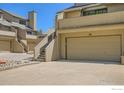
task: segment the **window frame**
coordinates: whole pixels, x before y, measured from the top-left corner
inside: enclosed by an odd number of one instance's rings
[[[86,16],[95,15],[99,14],[108,13],[108,9],[106,8],[102,8],[100,9],[90,10],[86,11],[82,9],[81,14],[81,16]]]
[[[19,24],[26,25],[26,21],[24,20],[19,20]]]

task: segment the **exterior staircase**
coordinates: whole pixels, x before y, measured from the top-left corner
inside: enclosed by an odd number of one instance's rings
[[[40,43],[39,41],[39,43],[35,48],[34,55],[34,59],[41,62],[45,62],[46,60],[46,49],[47,47],[53,39],[55,39],[56,34],[55,31],[56,30],[50,29],[47,33],[45,37],[44,36],[43,41],[42,39]]]
[[[28,47],[27,46],[22,40],[18,39],[17,39],[19,43],[23,46],[24,50],[24,52],[28,52]]]
[[[23,51],[26,52],[28,52],[27,40],[25,39],[26,37],[26,32],[24,31],[15,30],[17,35],[15,36],[17,36],[16,39],[19,44],[23,47]],[[20,34],[20,32],[21,32],[21,33]]]
[[[37,61],[39,61],[44,62],[45,60],[45,49],[43,49],[40,53],[40,54],[37,59]]]

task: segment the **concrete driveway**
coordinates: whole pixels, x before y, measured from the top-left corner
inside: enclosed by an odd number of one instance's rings
[[[3,85],[123,85],[124,83],[124,65],[114,64],[104,64],[96,63],[76,62],[70,62],[57,61],[53,62],[45,62],[38,64],[27,66],[22,67],[9,70],[3,71],[0,72],[0,84]]]

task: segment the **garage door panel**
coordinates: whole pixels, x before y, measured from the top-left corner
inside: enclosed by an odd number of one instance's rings
[[[0,52],[4,51],[8,51],[9,53],[10,49],[10,41],[8,40],[0,40]]]
[[[100,37],[88,37],[72,38],[67,38],[67,58],[70,59],[77,59],[92,60],[104,60],[115,61],[119,61],[120,59],[121,52],[120,51],[120,36],[102,36]]]

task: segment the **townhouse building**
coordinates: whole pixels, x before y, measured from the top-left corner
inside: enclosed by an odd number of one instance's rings
[[[64,59],[65,60],[81,60],[104,62],[102,61],[109,62],[114,62],[124,64],[124,4],[122,3],[77,3],[72,6],[68,8],[61,11],[57,12],[56,16],[55,29],[51,32],[53,33],[48,34],[46,38],[41,41],[38,46],[36,46],[34,55],[35,59],[39,58],[43,55],[45,55],[45,61],[58,60]],[[52,37],[49,43],[48,44],[49,37]],[[45,49],[45,53],[43,54],[42,53]]]
[[[59,55],[58,59],[77,60],[89,60],[103,62],[103,61],[110,62],[124,63],[123,59],[124,55],[124,5],[123,3],[119,4],[121,3],[112,4],[114,3],[94,3],[84,4],[78,3],[73,6],[63,10],[57,13],[56,29],[58,41],[58,55]]]
[[[35,11],[32,11],[28,13],[28,18],[24,18],[20,16],[16,15],[5,10],[0,9],[0,52],[20,52],[18,53],[30,52],[34,51],[34,47],[36,46],[39,41],[41,41],[42,38],[39,38],[36,26],[36,15],[37,15]]]

